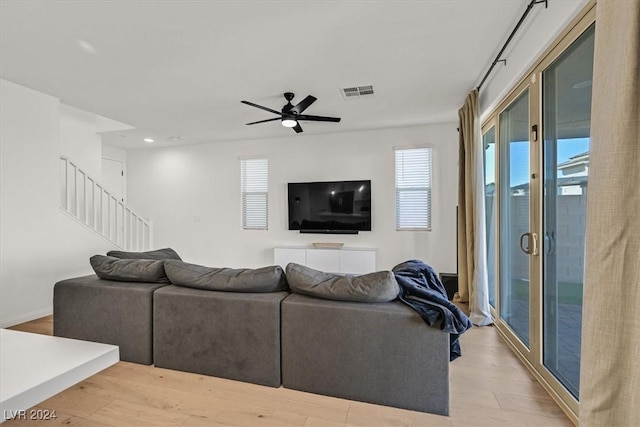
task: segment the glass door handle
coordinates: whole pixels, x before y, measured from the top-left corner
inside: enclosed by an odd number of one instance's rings
[[[520,247],[523,252],[527,254],[531,254],[530,246],[531,234],[532,233],[526,232],[520,236]],[[527,242],[527,246],[525,248],[525,237]]]
[[[538,255],[537,233],[525,232],[520,237],[520,247],[523,252],[530,255]],[[525,248],[525,237],[527,244]]]
[[[547,255],[550,255],[555,253],[555,233],[553,232],[546,232],[544,241]]]

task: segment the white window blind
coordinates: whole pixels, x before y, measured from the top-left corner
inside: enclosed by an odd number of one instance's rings
[[[262,229],[266,230],[268,227],[268,159],[241,159],[241,181],[242,203],[242,225],[243,229]]]
[[[424,148],[395,149],[395,177],[396,199],[396,230],[431,230],[431,148]]]

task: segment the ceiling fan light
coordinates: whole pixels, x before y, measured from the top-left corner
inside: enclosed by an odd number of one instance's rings
[[[283,118],[282,121],[282,125],[285,127],[292,128],[296,126],[298,124],[297,121],[291,118]]]

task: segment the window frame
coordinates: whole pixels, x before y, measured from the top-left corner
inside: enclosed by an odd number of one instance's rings
[[[242,230],[268,230],[269,218],[269,159],[265,156],[253,156],[249,157],[240,157],[240,181],[241,225]],[[257,182],[253,182],[254,185],[258,185],[262,184],[266,190],[258,191],[246,191],[246,185],[251,185],[252,183],[247,181],[247,164],[252,161],[265,161],[266,171],[265,178],[263,183]],[[247,203],[247,196],[260,196],[264,194],[264,225],[259,225],[255,226],[251,225],[247,225],[248,214]]]
[[[425,145],[407,146],[399,146],[393,147],[394,157],[394,181],[395,203],[395,211],[396,219],[395,221],[396,231],[432,231],[433,219],[432,198],[433,200],[433,164],[434,150],[431,145],[423,144]],[[428,175],[428,185],[415,187],[399,188],[398,183],[398,161],[397,156],[399,151],[408,151],[411,150],[427,150],[427,157],[426,172]],[[424,191],[425,189],[427,193],[427,204],[428,208],[425,220],[426,226],[400,226],[400,202],[399,200],[400,193],[414,191]]]

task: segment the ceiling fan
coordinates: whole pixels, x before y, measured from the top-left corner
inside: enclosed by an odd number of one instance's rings
[[[302,114],[317,98],[310,95],[305,98],[295,106],[290,103],[294,97],[294,93],[286,92],[284,96],[288,103],[283,106],[281,112],[244,100],[240,101],[245,104],[271,112],[278,115],[279,117],[248,123],[245,125],[250,125],[268,122],[277,120],[281,120],[283,126],[291,128],[297,133],[304,132],[298,121],[312,121],[335,122],[340,122],[341,118],[309,115]]]

